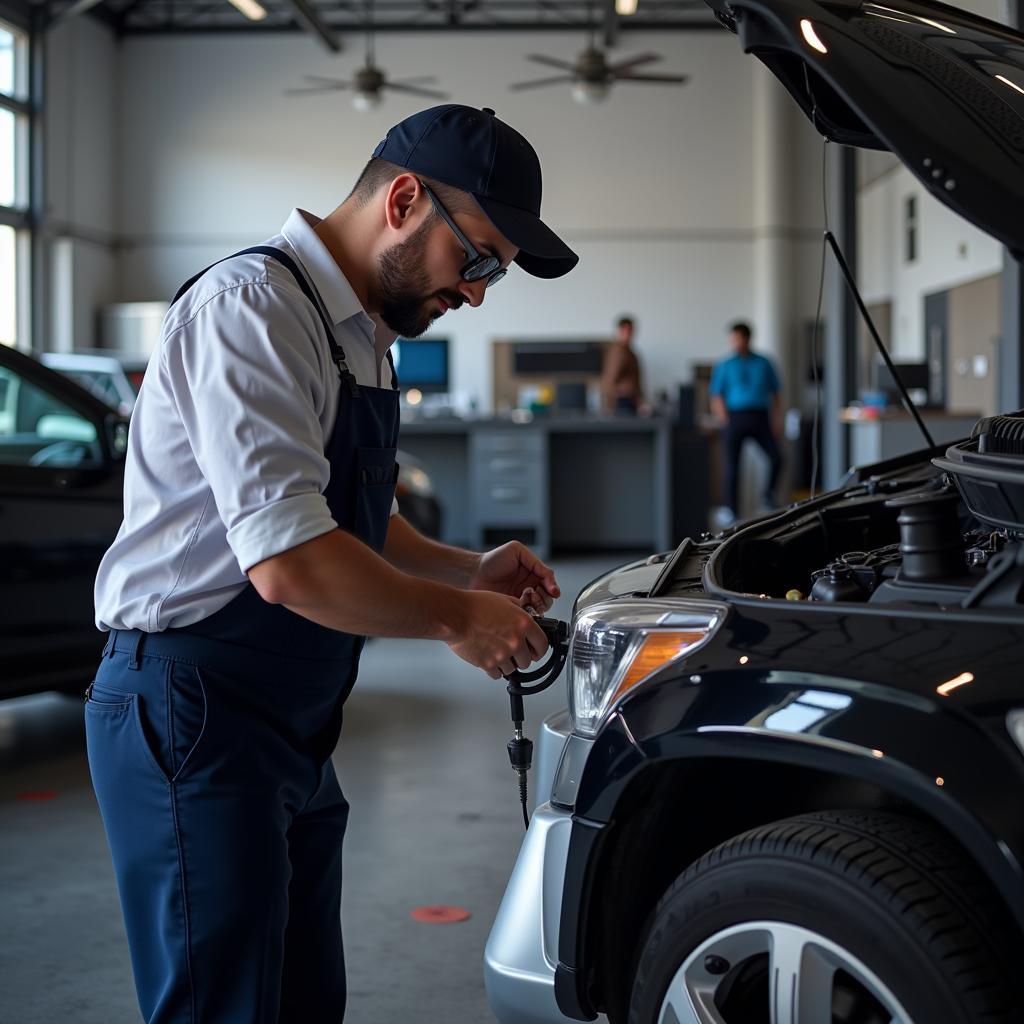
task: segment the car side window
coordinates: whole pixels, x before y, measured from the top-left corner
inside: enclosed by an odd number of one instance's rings
[[[0,466],[83,467],[102,464],[102,453],[95,424],[47,390],[28,380],[12,369],[0,366]]]
[[[118,392],[116,383],[110,375],[86,370],[82,371],[65,372],[70,377],[97,397],[117,410],[121,405],[121,397]]]

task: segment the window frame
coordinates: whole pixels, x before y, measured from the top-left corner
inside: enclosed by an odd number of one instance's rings
[[[15,348],[30,350],[37,300],[38,207],[40,202],[39,117],[39,34],[36,28],[39,15],[26,0],[0,0],[0,21],[24,36],[21,46],[21,57],[15,65],[15,94],[0,92],[0,109],[13,113],[16,117],[15,170],[16,192],[14,206],[0,205],[0,225],[15,230],[16,301]]]

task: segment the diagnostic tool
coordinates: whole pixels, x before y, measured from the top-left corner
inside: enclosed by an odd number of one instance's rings
[[[545,634],[552,654],[540,668],[529,672],[517,671],[505,676],[510,702],[514,734],[507,746],[511,764],[518,777],[519,791],[524,823],[528,828],[529,820],[527,810],[527,773],[532,764],[533,742],[523,735],[524,710],[523,697],[539,693],[551,685],[560,674],[567,658],[569,643],[569,626],[562,620],[540,617],[528,609]]]

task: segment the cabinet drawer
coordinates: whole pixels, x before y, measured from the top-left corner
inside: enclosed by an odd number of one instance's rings
[[[477,516],[482,523],[497,523],[515,521],[535,521],[540,515],[541,500],[538,489],[521,482],[505,482],[493,481],[489,483],[481,482],[477,494]]]
[[[482,476],[495,480],[515,480],[538,475],[539,465],[538,457],[525,453],[480,452],[477,462],[477,470]]]
[[[479,431],[473,438],[477,451],[481,457],[497,454],[539,455],[543,448],[543,437],[537,430],[528,431]]]

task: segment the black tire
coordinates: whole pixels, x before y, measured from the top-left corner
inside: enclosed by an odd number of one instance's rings
[[[689,954],[724,929],[754,921],[776,921],[810,930],[841,947],[877,976],[901,1004],[914,1024],[1020,1024],[1024,1017],[1019,978],[1020,936],[990,885],[959,849],[936,830],[909,818],[874,812],[838,811],[802,815],[753,829],[718,846],[689,867],[667,891],[652,914],[634,980],[629,1016],[629,1024],[657,1024],[668,986]],[[738,1001],[742,986],[734,983],[731,1007],[742,1007],[724,1018],[730,1024],[767,1023],[769,1002],[764,1000],[764,1015]],[[869,1015],[836,1019],[876,1019]]]

